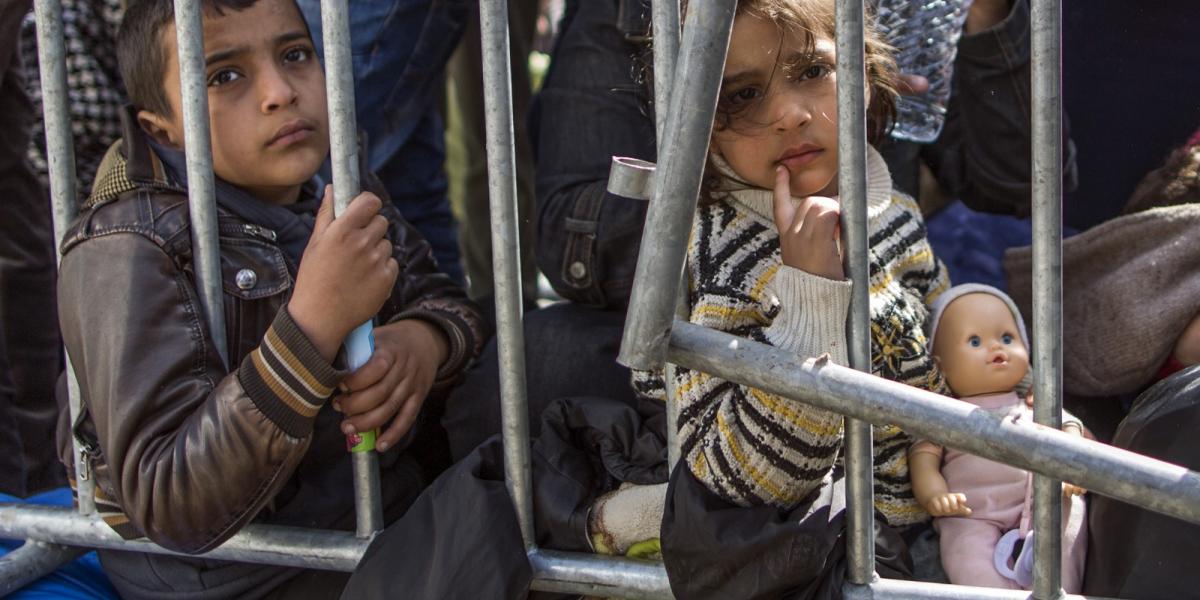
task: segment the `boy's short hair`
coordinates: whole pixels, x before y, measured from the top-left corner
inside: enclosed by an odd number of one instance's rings
[[[173,116],[164,85],[168,57],[163,43],[162,32],[167,25],[174,23],[174,0],[134,0],[127,6],[117,37],[117,56],[120,70],[129,99],[136,109],[149,111],[168,118]],[[259,0],[201,0],[202,9],[206,14],[223,16],[226,10],[237,12],[251,8]]]

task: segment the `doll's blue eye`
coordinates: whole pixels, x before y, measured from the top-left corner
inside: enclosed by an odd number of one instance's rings
[[[1007,344],[1011,344],[1013,341],[1013,336],[1010,334],[1004,334],[1002,337],[1002,342],[1007,345]]]
[[[971,336],[967,342],[973,347],[981,347],[981,340],[979,336]]]

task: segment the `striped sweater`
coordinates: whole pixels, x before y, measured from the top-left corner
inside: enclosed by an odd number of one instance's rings
[[[844,330],[850,299],[851,282],[824,279],[782,264],[770,190],[744,189],[724,193],[723,198],[698,210],[688,254],[690,322],[795,352],[804,358],[829,353],[833,362],[848,364]],[[674,392],[680,399],[682,456],[695,476],[717,495],[740,506],[767,504],[788,508],[798,505],[819,485],[837,461],[842,439],[842,416],[700,372],[680,367],[673,369]],[[872,371],[879,376],[942,393],[946,386],[927,351],[923,327],[930,302],[950,285],[944,268],[932,253],[919,210],[914,200],[892,190],[890,175],[881,157],[872,149],[868,158],[868,197]],[[912,440],[900,428],[874,427],[875,504],[893,526],[903,526],[928,519],[912,495],[905,453]],[[634,389],[647,397],[666,398],[663,372],[634,372]]]

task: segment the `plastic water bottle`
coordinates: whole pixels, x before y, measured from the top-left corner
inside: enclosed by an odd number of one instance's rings
[[[900,73],[924,76],[929,82],[929,91],[919,96],[903,95],[898,98],[896,121],[892,134],[894,138],[923,143],[932,142],[937,138],[944,124],[947,103],[950,95],[954,61],[959,41],[972,0],[872,0],[876,8],[876,26],[886,39],[896,50],[896,58]]]

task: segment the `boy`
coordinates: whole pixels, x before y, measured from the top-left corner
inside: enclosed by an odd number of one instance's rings
[[[368,192],[358,196],[340,218],[333,221],[330,190],[320,201],[311,180],[329,151],[324,77],[304,21],[292,0],[205,0],[204,37],[229,363],[223,367],[204,323],[194,279],[187,205],[176,34],[171,0],[141,0],[128,7],[118,38],[118,58],[132,103],[123,138],[107,154],[86,205],[64,241],[59,290],[63,334],[77,374],[86,414],[76,425],[60,422],[60,454],[69,458],[72,432],[88,453],[87,467],[97,480],[97,505],[106,522],[125,537],[145,536],[166,548],[190,554],[211,550],[251,521],[301,527],[352,529],[354,521],[351,464],[343,436],[378,427],[384,515],[389,522],[397,518],[425,484],[421,468],[402,444],[430,390],[442,391],[468,364],[483,341],[480,313],[436,266],[427,245],[389,203]],[[120,552],[101,552],[101,563],[124,598],[329,597],[339,594],[345,574]],[[352,375],[333,366],[340,345],[352,327],[377,317],[375,356]]]

